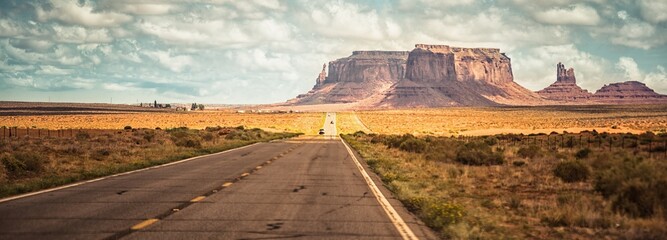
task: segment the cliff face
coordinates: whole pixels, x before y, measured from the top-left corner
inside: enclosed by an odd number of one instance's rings
[[[433,45],[417,44],[414,50],[410,52],[407,62],[406,76],[389,90],[380,105],[391,107],[427,107],[450,106],[486,106],[503,104],[526,105],[538,103],[542,101],[540,97],[515,83],[512,74],[510,59],[497,49],[479,48],[459,48],[442,45]]]
[[[597,101],[608,103],[641,103],[645,104],[658,103],[663,103],[667,102],[667,95],[662,95],[657,93],[648,87],[643,83],[636,81],[628,81],[626,82],[614,83],[604,86],[593,94],[593,99]]]
[[[299,95],[296,99],[292,99],[287,103],[304,104],[337,103],[347,103],[360,101],[376,95],[380,95],[392,85],[402,79],[405,74],[406,62],[408,55],[408,51],[354,51],[352,55],[348,57],[329,62],[328,75],[323,71],[317,79],[315,87],[306,94]]]
[[[585,90],[580,88],[576,83],[576,79],[573,67],[567,70],[566,70],[564,65],[560,61],[557,65],[557,77],[556,82],[545,88],[536,92],[541,96],[547,99],[551,100],[568,102],[569,101],[583,100],[587,100],[591,98],[592,94]]]

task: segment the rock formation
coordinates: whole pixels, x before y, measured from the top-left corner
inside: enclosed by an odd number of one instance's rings
[[[627,82],[614,83],[604,86],[593,94],[593,98],[595,101],[607,103],[631,103],[635,104],[639,103],[644,104],[659,103],[663,103],[667,102],[667,95],[662,95],[657,93],[643,83],[636,81],[625,81]]]
[[[380,105],[390,107],[429,107],[452,106],[489,106],[502,104],[527,105],[542,102],[541,98],[534,93],[520,86],[513,81],[510,59],[497,49],[481,48],[460,48],[443,45],[435,45],[417,44],[408,56],[406,73],[405,78],[393,86],[386,94]]]
[[[408,54],[408,51],[354,51],[351,56],[333,61],[329,62],[328,77],[323,69],[317,80],[314,89],[305,94],[300,95],[296,98],[288,101],[288,103],[301,104],[342,103],[357,102],[373,96],[379,96],[392,85],[402,79],[405,74],[405,66]]]
[[[591,98],[592,94],[585,90],[581,88],[576,84],[576,79],[573,67],[567,70],[566,70],[564,65],[560,61],[557,65],[557,77],[556,82],[546,88],[536,92],[541,96],[547,99],[551,100],[569,102],[567,101],[587,100]]]
[[[316,80],[316,86],[315,84],[314,89],[318,89],[319,88],[323,85],[326,80],[326,62],[323,66],[322,70],[319,75],[317,79]]]
[[[498,49],[488,48],[462,48],[439,45],[416,44],[412,51],[354,51],[351,56],[332,61],[324,65],[316,80],[315,86],[307,93],[287,101],[287,104],[307,105],[306,104],[354,103],[355,108],[389,108],[467,106],[526,105],[567,104],[667,103],[667,96],[658,94],[640,82],[629,82],[610,84],[592,94],[577,85],[574,69],[566,69],[563,64],[558,63],[556,82],[536,93],[528,90],[514,82],[510,58]]]

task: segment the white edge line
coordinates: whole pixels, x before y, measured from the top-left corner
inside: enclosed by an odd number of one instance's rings
[[[403,239],[418,239],[418,238],[400,216],[389,202],[384,196],[380,190],[365,170],[350,148],[345,141],[341,138],[341,141],[345,146],[349,154],[352,158],[354,160],[355,164],[363,176],[367,184],[386,213],[398,231],[401,235]]]
[[[94,179],[78,182],[71,184],[47,189],[35,192],[28,193],[10,197],[0,199],[0,203],[6,202],[23,198],[55,191],[95,182],[111,178],[130,174],[159,168],[169,166],[186,162],[194,160],[205,157],[226,153],[232,151],[238,150],[253,146],[258,144],[262,142],[258,142],[253,144],[231,149],[216,153],[215,153],[193,157],[177,161],[154,166],[134,170],[115,174]]]

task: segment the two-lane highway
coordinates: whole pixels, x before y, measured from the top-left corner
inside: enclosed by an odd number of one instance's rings
[[[335,113],[328,113],[324,126],[326,136],[311,136],[254,145],[217,154],[210,155],[166,166],[108,178],[80,185],[0,203],[0,239],[198,239],[262,239],[285,238],[320,239],[403,239],[415,237],[422,239],[434,238],[433,234],[402,208],[396,200],[388,199],[398,213],[391,213],[379,199],[377,190],[369,186],[363,173],[340,139],[335,138]],[[398,215],[413,235],[407,235],[392,215]],[[386,197],[391,195],[376,182]]]

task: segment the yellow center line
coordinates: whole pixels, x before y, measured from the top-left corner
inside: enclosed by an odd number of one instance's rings
[[[232,185],[234,183],[230,182],[227,182],[223,184],[222,187],[228,187]]]
[[[131,227],[131,230],[139,230],[144,228],[160,220],[153,218],[152,219],[148,219],[141,222]]]
[[[261,166],[257,166],[256,169],[261,169],[263,167]]]
[[[241,177],[245,177],[251,175],[248,173],[245,173],[241,174]]]
[[[189,202],[198,202],[206,198],[204,197],[206,196],[200,196],[196,197]]]

